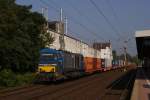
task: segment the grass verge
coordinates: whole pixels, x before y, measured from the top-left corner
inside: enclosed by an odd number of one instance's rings
[[[35,74],[33,73],[27,73],[21,74],[12,72],[11,70],[5,69],[1,71],[0,72],[0,87],[3,87],[1,88],[6,87],[10,87],[21,86],[25,85],[30,84],[32,83],[35,77]]]

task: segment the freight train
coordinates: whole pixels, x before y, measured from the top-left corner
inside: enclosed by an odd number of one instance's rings
[[[50,48],[45,48],[40,51],[40,58],[38,70],[38,76],[39,74],[38,80],[43,81],[54,81],[61,80],[78,77],[88,74],[96,72],[100,72],[110,70],[119,68],[124,65],[122,64],[124,63],[120,63],[119,60],[113,60],[111,65],[108,70],[107,64],[108,60],[109,59],[102,59],[96,55],[99,55],[97,50],[95,50],[93,57],[91,56],[81,54],[77,53],[72,53],[65,51],[52,49]]]
[[[117,63],[117,61],[113,61],[112,52],[112,50],[110,42],[106,43],[97,43],[94,45],[93,43],[93,47],[90,46],[86,43],[81,40],[75,38],[65,34],[63,35],[59,33],[63,33],[64,26],[63,23],[55,21],[50,23],[49,24],[49,30],[46,31],[49,32],[54,39],[54,40],[53,44],[47,46],[47,48],[43,48],[40,52],[40,58],[38,70],[38,73],[40,80],[44,80],[47,81],[64,79],[69,78],[77,77],[82,76],[86,74],[105,71],[118,68],[123,65],[121,63]],[[63,46],[63,50],[62,48]]]

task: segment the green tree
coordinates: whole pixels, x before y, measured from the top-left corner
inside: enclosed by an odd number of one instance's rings
[[[22,6],[15,3],[15,0],[0,0],[0,68],[5,69],[10,69],[14,71],[20,72],[33,71],[36,69],[38,62],[39,56],[39,52],[40,48],[44,47],[44,46],[53,42],[53,38],[47,33],[46,32],[43,27],[44,27],[45,19],[42,15],[36,12],[31,12],[31,10],[32,6]]]

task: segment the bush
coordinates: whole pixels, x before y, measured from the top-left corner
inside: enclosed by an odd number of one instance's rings
[[[20,74],[16,75],[17,83],[17,85],[21,85],[30,84],[32,83],[35,77],[33,73],[26,73],[22,75]]]
[[[31,84],[35,76],[33,73],[18,74],[15,73],[10,70],[6,69],[5,69],[1,71],[0,74],[0,85],[6,87],[21,86],[22,85]]]
[[[14,86],[16,82],[16,79],[14,74],[11,70],[7,70],[5,69],[1,71],[0,74],[0,85],[5,86]]]

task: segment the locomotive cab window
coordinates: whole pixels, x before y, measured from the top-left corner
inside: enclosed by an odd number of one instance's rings
[[[43,64],[43,63],[46,64],[52,64],[54,63],[50,61],[53,60],[54,60],[58,58],[58,55],[56,54],[42,54],[40,57],[40,63]]]

